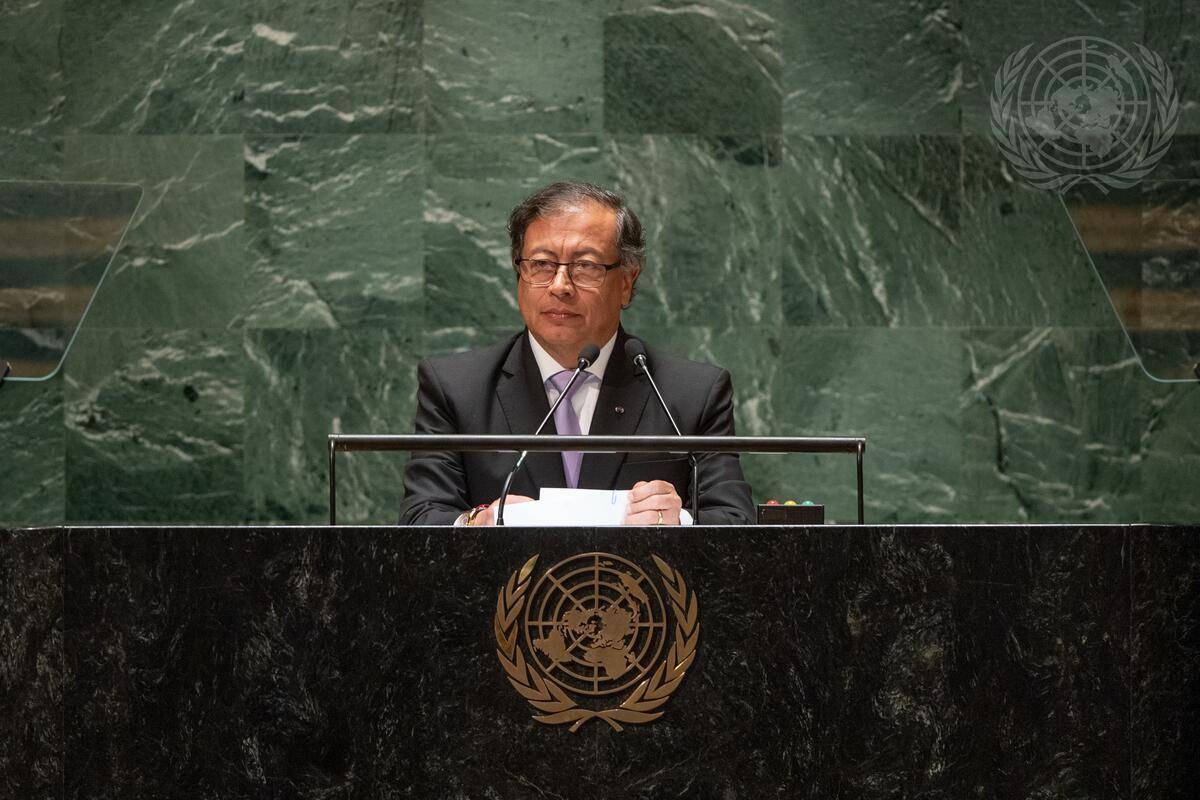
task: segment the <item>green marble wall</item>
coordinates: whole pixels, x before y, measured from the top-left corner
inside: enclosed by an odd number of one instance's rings
[[[1178,0],[1053,0],[1046,2],[615,0],[399,0],[356,2],[87,2],[0,1],[0,178],[140,182],[147,196],[60,378],[0,389],[0,522],[10,525],[97,522],[309,522],[325,517],[323,437],[330,431],[376,433],[409,430],[419,357],[490,342],[518,321],[503,225],[507,210],[533,187],[564,177],[618,186],[648,224],[649,264],[626,325],[646,338],[732,369],[740,433],[866,435],[869,521],[1194,521],[1200,513],[1200,387],[1156,384],[1144,375],[1056,199],[1016,183],[987,137],[987,94],[996,64],[1016,46],[1084,33],[1152,46],[1168,57],[1184,89],[1181,135],[1165,168],[1194,178],[1200,170],[1200,13]],[[805,496],[828,502],[831,519],[851,519],[853,465],[847,458],[754,456],[745,463],[759,497]],[[339,496],[343,521],[391,522],[399,500],[402,456],[345,456]]]

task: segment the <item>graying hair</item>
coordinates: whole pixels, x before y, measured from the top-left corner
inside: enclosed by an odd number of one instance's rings
[[[526,228],[537,219],[550,216],[586,202],[593,202],[615,211],[617,226],[617,243],[622,269],[631,270],[642,268],[645,249],[645,238],[642,223],[620,195],[590,183],[565,181],[552,183],[539,189],[514,208],[509,216],[508,223],[514,272],[518,272],[517,263],[521,256]]]

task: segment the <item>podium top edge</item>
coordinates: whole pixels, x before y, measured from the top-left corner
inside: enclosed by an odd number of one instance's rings
[[[862,453],[865,449],[865,437],[698,436],[621,436],[599,435],[592,436],[526,435],[425,435],[421,434],[395,435],[330,434],[327,439],[332,452],[375,451],[443,451],[485,452],[489,451],[578,452],[765,453]]]

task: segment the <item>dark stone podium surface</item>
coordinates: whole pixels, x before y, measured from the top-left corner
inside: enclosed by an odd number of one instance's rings
[[[405,528],[121,528],[0,531],[0,797],[139,798],[576,798],[969,798],[1156,798],[1193,796],[1200,779],[1200,533],[1196,527],[1010,526],[509,530]],[[493,622],[499,588],[535,553],[539,571],[572,555],[607,552],[653,570],[652,553],[679,571],[698,600],[701,631],[697,657],[656,721],[615,731],[597,719],[578,730],[538,723],[499,665]]]

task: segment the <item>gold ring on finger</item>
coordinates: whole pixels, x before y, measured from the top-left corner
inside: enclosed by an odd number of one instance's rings
[[[661,526],[663,523],[664,517],[663,519],[663,514],[661,509],[657,510],[657,520],[655,524]]]

